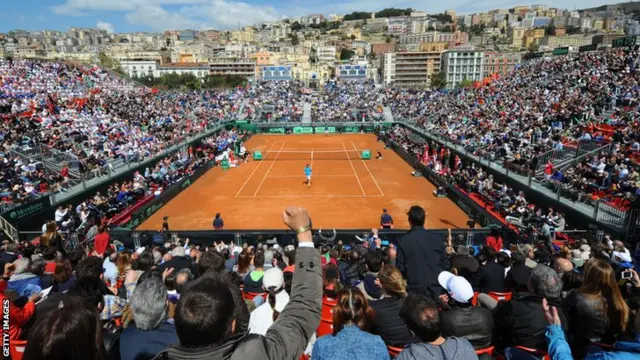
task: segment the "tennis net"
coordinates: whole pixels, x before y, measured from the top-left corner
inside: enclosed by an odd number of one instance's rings
[[[369,160],[371,156],[370,150],[355,150],[314,150],[310,151],[302,150],[291,150],[271,151],[263,152],[259,150],[254,151],[253,156],[254,160],[324,160]]]

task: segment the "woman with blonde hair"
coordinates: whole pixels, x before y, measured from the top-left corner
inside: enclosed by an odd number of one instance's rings
[[[46,225],[44,234],[40,236],[40,245],[43,250],[47,248],[54,248],[64,256],[66,255],[66,251],[64,250],[62,237],[58,231],[56,221],[48,221]]]
[[[339,292],[336,299],[336,304],[333,309],[333,334],[320,337],[314,344],[312,354],[314,360],[350,360],[357,359],[380,360],[388,360],[389,356],[386,345],[380,337],[369,333],[373,322],[373,310],[360,290],[355,287],[349,287]]]
[[[570,292],[562,304],[562,309],[568,320],[568,334],[571,339],[572,349],[576,358],[580,358],[589,343],[604,343],[613,344],[619,336],[626,332],[629,321],[629,308],[621,294],[614,270],[607,262],[597,259],[591,259],[584,266],[584,277],[581,287]]]
[[[372,333],[380,335],[386,344],[392,346],[402,346],[417,341],[399,315],[400,310],[407,294],[406,289],[406,282],[403,278],[401,273],[395,266],[387,264],[381,270],[378,274],[378,278],[383,294],[381,299],[369,302],[374,311],[374,324],[372,329]]]
[[[116,265],[118,272],[118,280],[117,284],[111,284],[116,285],[117,289],[121,287],[123,283],[128,271],[132,269],[132,259],[131,255],[128,251],[124,251],[119,253],[116,261]]]

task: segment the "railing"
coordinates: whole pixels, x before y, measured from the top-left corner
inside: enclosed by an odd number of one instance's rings
[[[628,211],[614,207],[610,205],[606,202],[601,199],[597,201],[594,211],[594,219],[599,222],[610,226],[615,228],[624,229],[626,225],[625,223],[628,215]]]
[[[577,164],[583,160],[587,157],[594,156],[598,156],[605,155],[602,153],[610,154],[611,149],[612,145],[611,143],[605,145],[585,153],[574,158],[567,162],[559,164],[556,168],[556,170],[564,170]]]
[[[569,150],[564,148],[560,150],[554,149],[550,150],[538,156],[538,169],[536,169],[536,175],[542,175],[544,172],[544,168],[545,164],[549,161],[558,160],[563,160],[572,155],[571,153],[575,154],[575,150]]]
[[[16,228],[8,221],[4,218],[5,217],[0,216],[0,230],[4,232],[9,239],[9,240],[13,241],[17,241],[19,236],[19,234]]]
[[[187,139],[172,146],[160,153],[150,158],[144,159],[137,162],[132,161],[126,162],[126,165],[116,168],[112,171],[106,170],[104,175],[99,176],[96,173],[86,174],[75,184],[64,193],[59,193],[51,194],[52,206],[80,192],[97,185],[110,179],[118,176],[128,171],[134,166],[141,166],[147,164],[153,164],[165,157],[182,149],[186,149],[187,144],[194,142],[211,135],[222,129],[225,123],[218,123],[216,124],[210,124],[208,130],[200,134]]]

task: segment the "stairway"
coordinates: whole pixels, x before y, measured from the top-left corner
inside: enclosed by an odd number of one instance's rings
[[[306,101],[303,105],[303,112],[302,123],[305,124],[310,124],[312,119],[311,116],[311,110],[312,112],[311,106],[312,105],[307,102]]]

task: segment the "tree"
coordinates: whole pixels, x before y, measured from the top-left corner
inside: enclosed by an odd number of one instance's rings
[[[444,23],[452,23],[453,21],[453,19],[450,14],[442,13],[440,14],[438,14],[430,15],[430,17],[434,18]]]
[[[385,41],[387,43],[391,43],[392,37],[388,35],[387,34]]]
[[[452,31],[451,27],[449,25],[445,25],[441,30],[442,32],[447,33],[451,33]]]
[[[340,54],[340,60],[349,60],[357,54],[353,51],[345,48],[342,48]]]
[[[399,16],[406,16],[410,15],[413,10],[414,9],[409,8],[405,9],[393,8],[387,8],[375,13],[375,17],[378,18],[394,17]],[[370,15],[369,17],[366,18],[370,18]]]
[[[371,17],[371,13],[367,12],[354,12],[350,14],[346,14],[343,18],[345,21],[354,20],[360,20],[367,19]]]
[[[298,36],[295,34],[294,33],[291,37],[291,42],[293,46],[295,46],[299,44],[300,42]]]
[[[435,27],[431,25],[429,25],[427,30],[430,31],[435,31]]]
[[[581,32],[583,30],[579,27],[573,26],[567,26],[566,29],[566,34],[571,35],[573,34],[577,34]]]
[[[439,71],[441,72],[436,72],[431,75],[431,78],[430,87],[434,89],[441,89],[445,88],[447,84],[446,77],[444,73],[445,72]]]
[[[353,33],[350,37],[350,38],[352,41],[356,40],[356,35],[353,35]]]
[[[302,29],[304,27],[297,21],[296,21],[291,24],[291,30],[293,31],[297,31]]]
[[[539,51],[539,45],[537,43],[533,42],[532,43],[531,42],[527,48],[527,49],[529,53],[534,53]]]
[[[465,79],[461,81],[457,84],[457,88],[466,88],[464,89],[470,88],[472,87],[474,82],[473,81],[468,79],[465,76]]]
[[[556,34],[556,27],[550,24],[545,28],[545,34],[548,36],[552,36]]]

